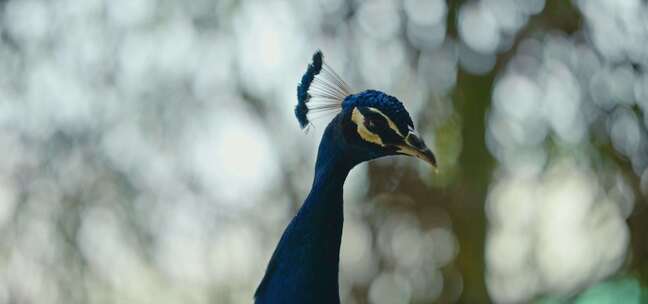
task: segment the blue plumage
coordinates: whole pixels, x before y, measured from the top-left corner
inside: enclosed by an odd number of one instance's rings
[[[343,185],[351,169],[359,163],[388,155],[410,155],[435,165],[436,161],[432,153],[414,131],[412,120],[401,102],[394,97],[379,91],[369,90],[352,95],[348,86],[323,60],[322,52],[314,53],[313,59],[297,88],[298,101],[295,113],[302,129],[310,123],[308,116],[314,111],[335,110],[335,116],[325,129],[319,146],[315,168],[315,175],[311,190],[299,211],[285,230],[271,258],[264,276],[255,293],[255,303],[260,304],[340,304],[338,280],[340,246],[343,222]]]
[[[339,257],[343,220],[343,209],[342,190],[345,179],[354,164],[345,156],[346,150],[340,136],[341,129],[334,124],[330,124],[325,131],[319,148],[314,179],[311,191],[299,211],[285,230],[269,262],[266,273],[255,294],[256,304],[334,304],[339,303],[338,281]]]
[[[316,75],[318,75],[322,69],[323,57],[322,51],[317,50],[312,58],[312,63],[308,67],[299,84],[297,87],[297,92],[298,102],[295,108],[295,114],[302,129],[308,125],[309,121],[307,117],[309,110],[307,104],[311,97],[308,92],[311,85]]]

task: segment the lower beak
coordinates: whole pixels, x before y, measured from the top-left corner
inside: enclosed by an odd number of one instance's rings
[[[405,144],[398,146],[399,152],[408,155],[418,158],[428,163],[436,168],[437,166],[436,158],[432,152],[419,137],[419,136],[412,132],[410,132],[405,139]]]

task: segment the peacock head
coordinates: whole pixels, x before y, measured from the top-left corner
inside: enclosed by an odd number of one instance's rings
[[[403,105],[397,98],[376,90],[368,90],[360,93],[352,94],[349,87],[334,70],[324,63],[322,53],[318,50],[313,56],[313,61],[308,68],[297,88],[298,100],[295,112],[301,127],[304,128],[311,124],[312,115],[322,112],[327,113],[333,112],[337,117],[331,121],[329,127],[333,124],[341,132],[344,142],[352,152],[362,160],[367,160],[392,155],[407,155],[421,159],[436,167],[436,160],[434,155],[421,138],[415,131],[411,117]]]

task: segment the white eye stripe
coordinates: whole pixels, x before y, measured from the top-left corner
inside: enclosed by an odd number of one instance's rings
[[[399,136],[404,137],[402,133],[400,131],[395,123],[386,115],[379,110],[378,109],[371,107],[369,107],[367,108],[373,112],[377,113],[385,118],[388,123],[389,127],[396,132]]]
[[[357,127],[357,132],[363,140],[382,146],[384,146],[381,137],[367,129],[364,123],[366,119],[356,107],[352,112],[352,121],[356,123]]]

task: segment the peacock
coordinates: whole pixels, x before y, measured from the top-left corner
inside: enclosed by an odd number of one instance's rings
[[[353,94],[349,86],[324,60],[322,52],[318,50],[314,54],[310,63],[297,88],[298,101],[294,112],[302,129],[311,125],[314,113],[327,112],[335,115],[324,130],[318,150],[312,187],[302,206],[286,228],[269,262],[266,272],[255,293],[255,303],[260,304],[324,303],[329,304],[340,303],[338,280],[340,250],[343,222],[343,184],[351,169],[360,163],[385,156],[396,155],[407,155],[416,157],[436,167],[435,156],[416,132],[410,115],[398,99],[375,89]]]

